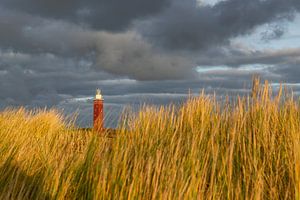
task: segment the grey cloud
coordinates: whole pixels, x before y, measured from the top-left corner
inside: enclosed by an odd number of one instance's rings
[[[299,83],[300,71],[300,56],[297,60],[292,63],[284,64],[284,63],[276,65],[274,68],[272,68],[271,72],[278,75],[280,80],[284,80],[285,82],[292,83]],[[299,87],[298,89],[300,89]]]
[[[98,54],[97,63],[100,68],[113,74],[124,75],[139,80],[180,79],[195,77],[192,69],[194,65],[189,56],[185,56],[178,53],[168,53],[156,48],[142,38],[135,32],[127,32],[120,34],[113,34],[101,33],[98,42]]]
[[[14,21],[11,25],[12,29],[4,30],[0,35],[1,47],[12,48],[17,51],[26,52],[33,54],[47,53],[66,57],[81,58],[85,58],[95,63],[94,69],[101,70],[121,76],[125,76],[139,80],[179,79],[194,77],[192,69],[194,64],[188,56],[173,52],[169,53],[155,47],[150,43],[146,41],[136,32],[112,33],[101,31],[94,31],[80,27],[80,26],[61,21],[56,21],[43,19],[20,13],[12,13],[7,11],[0,14],[0,26],[5,24],[8,21]]]
[[[298,6],[298,2],[290,0],[283,6],[279,7],[278,0],[255,1],[231,0],[218,3],[214,6],[197,6],[195,1],[190,0],[185,2],[179,1],[174,1],[172,6],[163,14],[159,15],[153,20],[148,20],[149,26],[141,26],[134,31],[128,31],[121,33],[114,33],[102,31],[95,31],[69,22],[45,19],[20,12],[0,10],[0,25],[4,25],[10,22],[10,28],[0,32],[0,40],[2,48],[11,48],[17,51],[23,51],[35,54],[46,53],[77,59],[84,58],[91,62],[93,69],[104,71],[119,76],[123,76],[138,80],[154,80],[177,79],[197,78],[197,74],[193,68],[197,65],[227,65],[231,67],[237,67],[244,64],[268,63],[271,58],[273,62],[285,60],[284,55],[279,57],[262,54],[261,52],[252,52],[248,54],[227,46],[221,48],[212,44],[222,43],[230,38],[239,34],[243,34],[260,24],[270,21],[286,18],[286,12],[294,9],[292,5]],[[175,48],[170,51],[162,48],[158,45],[146,39],[147,35],[140,35],[141,27],[146,32],[153,33],[146,28],[153,28],[154,32],[163,30],[162,34],[154,37],[158,42],[163,38],[162,45],[169,41]],[[203,48],[201,51],[184,51],[179,48]],[[249,14],[258,13],[252,19]],[[181,35],[181,31],[189,35]],[[223,49],[228,52],[223,53]],[[188,45],[195,45],[194,47]]]
[[[214,48],[202,53],[197,59],[197,64],[201,66],[224,66],[224,65],[229,67],[236,68],[246,65],[253,65],[257,64],[270,65],[280,64],[285,63],[285,64],[292,63],[296,60],[299,60],[300,56],[300,48],[291,48],[276,50],[269,49],[261,50],[249,49],[243,46],[239,45],[233,45],[225,48]]]
[[[85,94],[97,87],[96,81],[100,79],[104,80],[112,77],[112,76],[102,72],[96,72],[90,69],[89,63],[86,61],[77,61],[70,58],[68,59],[46,54],[32,55],[28,54],[16,53],[9,51],[0,51],[0,98],[1,104],[12,105],[26,105],[34,103],[37,105],[46,105],[50,106],[56,104],[68,95],[75,96],[79,93]]]
[[[250,34],[257,26],[276,21],[288,20],[292,20],[295,12],[300,10],[300,1],[296,0],[287,0],[283,2],[282,0],[232,0],[222,1],[212,6],[197,6],[197,0],[192,0],[184,1],[174,0],[172,5],[164,12],[142,22],[137,22],[137,29],[142,32],[145,37],[154,42],[161,44],[167,48],[172,49],[179,49],[202,50],[215,45],[221,45],[228,44],[230,39],[240,35]]]
[[[109,30],[116,31],[125,29],[130,25],[132,21],[140,18],[144,18],[159,12],[169,4],[169,0],[125,0],[83,0],[85,1],[77,0],[61,0],[59,1],[53,0],[2,0],[0,4],[10,9],[23,11],[32,14],[48,18],[63,20],[67,20],[79,24],[85,24],[94,28],[102,30]]]
[[[94,48],[95,37],[94,33],[79,26],[69,23],[61,21],[55,21],[41,18],[27,14],[4,9],[0,7],[0,27],[6,27],[0,30],[0,47],[17,51],[33,53],[51,53],[63,55],[80,55],[92,52],[93,46]]]

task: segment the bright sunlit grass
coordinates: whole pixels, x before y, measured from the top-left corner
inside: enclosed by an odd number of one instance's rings
[[[17,110],[7,110],[0,113],[0,199],[191,199],[300,199],[300,104],[280,89],[279,94],[274,97],[267,83],[262,87],[255,78],[251,97],[237,97],[236,101],[219,102],[213,97],[202,94],[198,97],[192,97],[181,107],[172,106],[157,108],[145,106],[139,113],[133,114],[129,112],[124,114],[122,124],[117,131],[117,136],[112,139],[87,131],[77,131],[71,123],[67,123],[60,113],[54,110],[49,111],[39,110],[35,111]]]

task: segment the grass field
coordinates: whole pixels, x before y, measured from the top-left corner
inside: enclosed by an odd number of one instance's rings
[[[146,106],[138,113],[125,112],[115,139],[107,138],[88,131],[75,130],[72,120],[64,119],[57,110],[40,110],[32,111],[8,109],[0,113],[0,199],[171,199],[300,199],[300,103],[281,88],[278,95],[273,95],[268,84],[260,85],[258,79],[254,79],[252,94],[248,97],[237,97],[235,101],[218,101],[213,97],[202,94],[198,97],[192,97],[180,107],[171,106],[158,108]]]

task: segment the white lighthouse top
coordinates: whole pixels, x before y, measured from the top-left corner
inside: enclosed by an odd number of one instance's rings
[[[96,93],[95,99],[98,100],[103,100],[103,95],[102,97],[101,91],[102,90],[98,89],[97,88]]]

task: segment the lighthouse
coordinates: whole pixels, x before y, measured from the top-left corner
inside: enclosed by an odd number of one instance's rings
[[[104,100],[100,89],[97,89],[96,91],[96,95],[94,101],[94,111],[93,122],[94,130],[99,131],[97,132],[103,131],[104,127],[104,114],[103,107]]]

